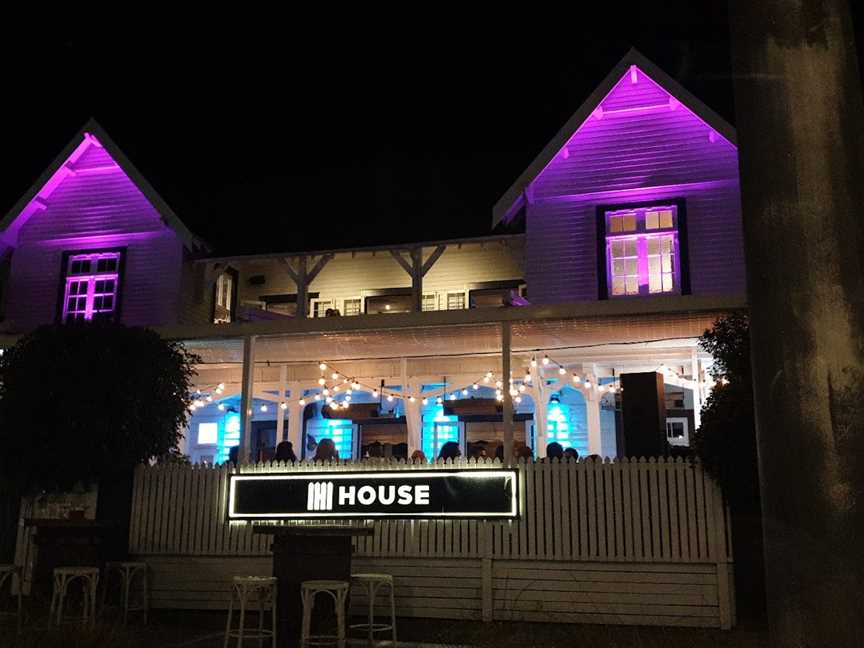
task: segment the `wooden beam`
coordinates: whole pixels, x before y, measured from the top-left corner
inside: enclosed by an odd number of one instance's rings
[[[413,272],[411,265],[402,255],[402,250],[390,250],[391,255],[410,276]]]
[[[446,250],[447,246],[442,244],[437,246],[436,248],[426,261],[422,264],[422,275],[425,276],[432,267]]]
[[[293,281],[297,284],[299,283],[299,277],[298,273],[292,266],[290,258],[281,258],[280,261],[284,264],[289,275]]]
[[[307,288],[317,276],[330,260],[334,258],[334,254],[325,254],[320,257],[312,268],[306,274]]]

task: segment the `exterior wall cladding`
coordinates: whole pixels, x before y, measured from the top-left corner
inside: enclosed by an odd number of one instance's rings
[[[533,196],[526,209],[526,278],[531,302],[550,303],[597,300],[599,296],[597,245],[597,206],[679,198],[685,200],[691,289],[693,295],[745,294],[745,273],[737,156],[737,148],[639,70],[634,84],[629,70],[562,149],[532,183]]]
[[[126,248],[125,265],[120,293],[121,320],[128,325],[161,325],[176,322],[184,247],[176,234],[163,223],[160,215],[104,149],[94,144],[74,162],[75,173],[64,178],[46,200],[47,209],[35,212],[21,228],[18,245],[12,256],[6,318],[12,330],[24,330],[56,320],[58,311],[63,252],[70,251]]]

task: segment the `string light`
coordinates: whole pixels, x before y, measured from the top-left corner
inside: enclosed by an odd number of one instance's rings
[[[283,410],[287,410],[288,406],[288,404],[284,402],[283,401],[280,405],[280,408]]]
[[[314,400],[316,401],[320,401],[321,399],[321,395],[319,394],[315,394],[314,396]]]
[[[414,396],[413,395],[409,397],[409,402],[414,403],[416,400]]]
[[[535,357],[532,357],[531,362],[530,360],[530,365],[532,368],[536,368],[537,366],[537,361]]]
[[[479,389],[479,384],[475,382],[472,386],[473,390],[475,390],[475,391]]]
[[[301,398],[298,403],[301,407],[304,407],[306,404],[306,400]]]
[[[592,386],[590,381],[586,379],[584,383],[584,385],[586,389],[590,389],[591,387]]]
[[[351,401],[351,397],[350,395],[346,395],[344,399],[346,402],[350,402]]]
[[[260,406],[260,411],[263,412],[267,412],[268,410],[268,408],[266,404]]]
[[[325,400],[326,403],[329,404],[333,402],[333,398],[329,396],[327,396]]]
[[[526,391],[526,387],[524,384],[520,384],[522,385],[519,385],[518,390],[520,393],[524,393]]]
[[[563,376],[564,375],[567,373],[565,368],[563,367],[559,367],[559,374]]]
[[[514,401],[516,404],[520,404],[522,400],[523,399],[519,396],[516,396],[514,400]]]
[[[455,393],[449,396],[449,400],[451,401],[455,401],[457,398]]]
[[[467,388],[466,388],[462,390],[462,395],[467,396],[468,394],[469,393]]]
[[[484,376],[483,381],[485,383],[489,383],[491,379],[490,376],[486,375],[488,376]]]
[[[548,355],[544,355],[544,358],[542,359],[542,363],[544,366],[548,365],[550,361]]]
[[[379,393],[377,389],[373,389],[372,394],[373,397],[376,398],[379,396]]]
[[[388,402],[392,402],[394,400],[394,396],[392,394],[388,394],[387,399]]]
[[[322,377],[318,379],[318,384],[322,386],[326,384],[326,381],[324,377]]]
[[[526,373],[524,378],[524,382],[529,383],[531,382],[532,378],[530,374],[531,373]]]
[[[327,368],[327,364],[323,362],[322,361],[319,365],[319,369],[324,372]]]
[[[578,375],[574,374],[572,377],[572,381],[577,384],[581,381],[581,379]]]
[[[213,401],[213,397],[210,395],[209,394],[206,398],[207,403],[208,402],[212,402]]]
[[[496,382],[496,387],[500,389],[503,385],[503,382],[499,380],[497,381]]]
[[[443,400],[440,396],[436,398],[436,404],[440,405],[443,404]]]
[[[428,398],[423,398],[422,401],[422,405],[426,406],[427,404],[428,406]]]
[[[223,403],[219,403],[216,407],[220,410],[218,411],[225,411],[226,408],[224,404]]]
[[[329,396],[330,394],[330,390],[326,388],[322,390],[322,394],[325,396]]]
[[[334,380],[338,379],[339,375],[337,372],[333,372],[331,375],[331,378]]]

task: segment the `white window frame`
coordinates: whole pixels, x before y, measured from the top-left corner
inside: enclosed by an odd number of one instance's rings
[[[357,316],[363,314],[363,307],[364,305],[363,298],[359,297],[350,297],[342,300],[342,309],[341,314],[345,316]],[[347,302],[357,301],[357,312],[349,315],[347,308]]]
[[[314,318],[325,317],[326,309],[335,307],[332,299],[319,299],[318,298],[310,300],[310,315]]]
[[[687,417],[667,417],[665,421],[666,425],[666,439],[669,444],[675,446],[690,447],[689,428],[689,421]],[[670,424],[674,423],[678,423],[682,424],[684,433],[683,436],[673,441],[673,437],[670,436]]]
[[[463,290],[461,291],[448,291],[445,296],[446,304],[446,310],[464,310],[468,308],[468,296],[467,291]],[[461,295],[463,307],[461,308],[450,308],[450,298]]]
[[[432,292],[428,293],[423,293],[421,300],[421,310],[424,312],[428,312],[435,311],[439,310],[439,294],[436,292]],[[433,303],[432,304],[433,308],[426,308],[426,299],[431,299]]]
[[[108,313],[111,317],[116,316],[120,294],[121,268],[124,252],[113,250],[104,252],[86,253],[71,253],[66,261],[65,276],[62,310],[62,321],[82,320],[89,321],[93,319],[95,315]],[[110,259],[115,261],[115,270],[97,272],[97,263],[104,259]],[[103,298],[110,295],[112,305],[110,309],[101,308],[96,311],[95,302],[97,297]],[[72,273],[72,267],[74,262],[87,261],[90,265],[89,272]],[[113,291],[96,293],[96,284],[100,281],[113,281]],[[85,293],[77,292],[73,295],[70,290],[73,283],[77,285],[86,285]],[[77,300],[84,298],[85,306],[83,312],[77,308]],[[69,305],[70,299],[76,299],[76,308],[70,310]],[[80,314],[84,317],[72,317]]]

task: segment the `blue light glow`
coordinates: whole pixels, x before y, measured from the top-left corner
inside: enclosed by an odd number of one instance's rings
[[[569,407],[554,400],[550,404],[547,415],[547,432],[548,442],[557,442],[564,448],[573,447],[571,435],[571,426],[569,414]]]
[[[423,419],[422,446],[423,451],[429,461],[437,458],[441,448],[446,442],[459,442],[458,416],[444,416],[442,404],[431,408],[430,414],[424,414]]]
[[[340,459],[353,459],[353,425],[351,420],[331,419],[326,419],[326,431],[322,437],[332,438]]]
[[[223,463],[228,460],[231,447],[238,446],[240,442],[241,426],[239,413],[231,412],[225,415],[219,426],[218,443],[218,450],[216,459],[216,463]]]

